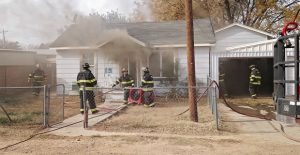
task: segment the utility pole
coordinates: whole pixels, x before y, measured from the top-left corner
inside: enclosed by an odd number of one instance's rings
[[[198,122],[198,115],[197,108],[196,95],[195,86],[196,88],[195,71],[195,65],[194,46],[194,40],[193,21],[192,2],[192,0],[185,0],[185,10],[186,30],[187,50],[187,55],[188,75],[188,83],[189,101],[190,119],[195,122]]]
[[[5,37],[5,33],[9,31],[5,31],[4,28],[2,32],[3,36],[3,47],[2,45],[3,49],[6,48],[6,42]]]

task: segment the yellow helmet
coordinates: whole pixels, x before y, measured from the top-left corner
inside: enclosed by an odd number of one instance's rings
[[[252,64],[252,65],[249,66],[249,69],[255,68],[256,66]]]

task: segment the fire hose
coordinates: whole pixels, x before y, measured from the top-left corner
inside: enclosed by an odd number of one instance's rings
[[[12,121],[12,119],[10,117],[7,112],[1,104],[0,103],[0,107],[5,114],[9,120],[11,123]]]
[[[83,122],[83,120],[79,121],[69,124],[59,127],[55,129],[50,130],[41,132],[39,132],[35,134],[30,135],[27,139],[23,140],[13,144],[8,145],[4,147],[0,148],[0,151],[6,149],[17,145],[25,142],[28,141],[33,138],[39,135],[45,134],[48,133],[62,129],[72,125],[77,124]],[[111,111],[108,111],[104,113],[90,118],[90,119],[103,116],[104,115],[105,115],[114,111],[117,111],[117,109],[111,109]]]
[[[222,89],[220,89],[219,84],[214,80],[213,80],[201,95],[196,101],[197,105],[198,104],[202,97],[207,93],[209,88],[213,86],[214,83],[217,87],[219,91],[219,93],[225,104],[228,107],[235,112],[240,114],[246,116],[257,118],[263,119],[269,121],[276,121],[273,119],[268,118],[263,115],[259,116],[255,115],[247,114],[244,113],[239,111],[229,104],[228,103],[226,100],[222,91]],[[282,124],[280,123],[279,122],[280,128],[280,130],[273,126],[276,130],[280,131],[281,134],[285,137],[296,142],[300,143],[300,139],[295,138],[286,134],[285,130]],[[189,111],[189,108],[184,111],[176,115],[179,116]]]

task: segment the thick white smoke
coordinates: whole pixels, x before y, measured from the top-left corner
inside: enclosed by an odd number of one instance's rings
[[[66,26],[72,23],[75,15],[87,15],[91,12],[96,12],[104,13],[111,10],[116,10],[123,14],[130,13],[130,11],[134,6],[134,0],[67,0],[0,0],[0,30],[4,29],[8,31],[6,34],[6,39],[13,41],[18,41],[23,44],[38,44],[52,41],[57,38],[62,29]]]

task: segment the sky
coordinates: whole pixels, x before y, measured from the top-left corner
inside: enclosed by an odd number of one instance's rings
[[[59,29],[61,29],[65,26],[71,24],[75,14],[80,14],[87,15],[92,12],[96,12],[103,13],[113,10],[117,11],[127,16],[131,14],[135,6],[133,1],[141,1],[139,0],[0,0],[0,20],[1,40],[3,28],[6,32],[5,33],[6,40],[13,41],[18,41],[24,46],[29,44],[38,45],[41,43],[45,43],[50,42],[54,40],[58,37],[59,33]]]

